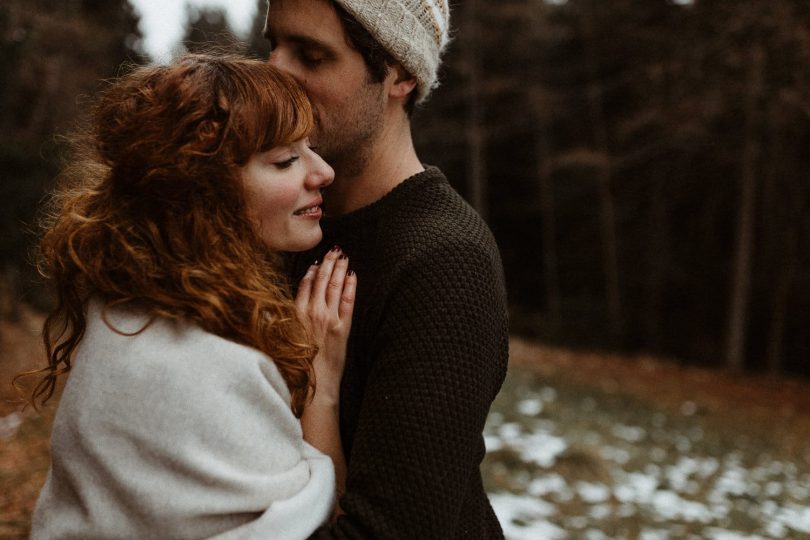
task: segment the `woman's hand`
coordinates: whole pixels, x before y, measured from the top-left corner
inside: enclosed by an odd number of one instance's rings
[[[315,374],[315,394],[305,408],[301,420],[304,440],[331,458],[335,469],[336,493],[338,501],[345,491],[346,468],[339,431],[339,389],[345,363],[347,340],[351,326],[357,280],[353,272],[348,271],[348,258],[336,246],[328,253],[320,265],[315,264],[310,267],[301,282],[295,302],[300,316],[309,329],[320,350],[312,361]],[[333,514],[333,520],[342,512],[337,504]]]
[[[316,388],[313,402],[337,406],[340,382],[345,364],[346,347],[352,320],[357,280],[356,275],[349,271],[349,259],[337,246],[326,254],[321,264],[313,264],[302,279],[295,302],[300,317],[308,327],[311,335],[320,349],[313,361]]]

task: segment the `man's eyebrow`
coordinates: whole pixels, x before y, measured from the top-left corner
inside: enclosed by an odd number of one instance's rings
[[[316,48],[328,53],[333,53],[334,49],[332,46],[325,42],[309,36],[297,35],[289,35],[284,37],[286,41],[301,46],[305,46],[311,48]],[[271,29],[266,25],[263,34],[265,38],[270,41],[271,45],[275,45],[276,39]]]

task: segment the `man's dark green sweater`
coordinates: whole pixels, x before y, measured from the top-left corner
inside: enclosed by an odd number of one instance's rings
[[[309,264],[337,244],[349,255],[351,268],[358,274],[358,290],[340,402],[341,434],[348,465],[347,492],[340,502],[345,513],[334,525],[318,530],[312,538],[437,539],[463,539],[503,538],[503,534],[483,489],[479,467],[485,453],[482,432],[491,402],[499,390],[506,373],[508,350],[506,297],[499,251],[485,222],[456,194],[438,168],[431,168],[408,179],[377,202],[349,214],[323,220],[324,240],[315,250],[297,258],[294,276],[298,279]]]

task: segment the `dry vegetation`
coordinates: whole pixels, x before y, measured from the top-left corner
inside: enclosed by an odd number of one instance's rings
[[[684,408],[694,408],[696,413],[715,422],[738,428],[752,436],[771,438],[790,454],[797,456],[805,451],[810,435],[810,380],[786,379],[753,374],[733,375],[726,372],[691,366],[684,366],[654,358],[642,356],[632,358],[624,356],[592,352],[580,352],[544,346],[513,337],[511,344],[510,365],[531,370],[544,378],[596,388],[608,394],[619,394],[629,396],[674,413],[682,413]]]
[[[49,448],[48,439],[52,416],[52,408],[44,409],[42,416],[29,408],[20,413],[20,406],[14,403],[18,398],[10,383],[13,374],[39,366],[44,360],[44,353],[40,341],[41,317],[25,310],[20,323],[13,324],[3,321],[0,324],[0,538],[24,538],[30,524],[30,516],[39,490],[44,480],[48,465]]]

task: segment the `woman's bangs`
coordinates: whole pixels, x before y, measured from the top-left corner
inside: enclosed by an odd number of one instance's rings
[[[265,151],[275,147],[289,144],[304,139],[309,136],[314,127],[314,120],[312,108],[306,95],[296,86],[291,86],[289,81],[281,80],[273,77],[273,81],[262,88],[260,101],[255,119],[257,123],[255,132],[260,143],[256,151]]]

